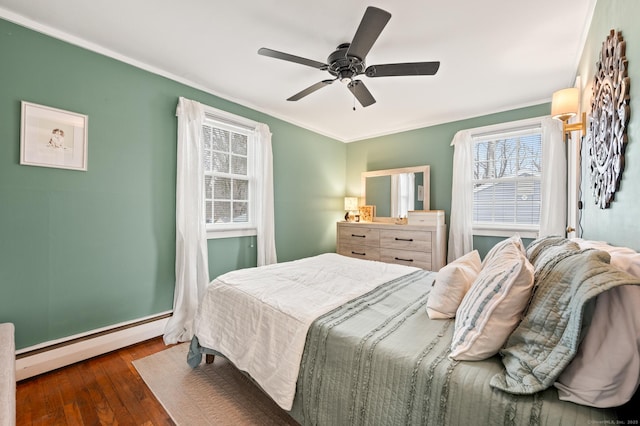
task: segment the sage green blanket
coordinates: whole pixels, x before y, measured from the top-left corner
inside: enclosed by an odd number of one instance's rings
[[[569,248],[556,251],[554,256],[546,256],[546,260],[539,262],[536,268],[536,287],[527,314],[511,335],[501,352],[506,370],[492,379],[491,386],[515,394],[532,394],[551,386],[569,364],[577,352],[588,321],[582,321],[590,301],[603,292],[620,285],[640,285],[640,280],[611,265],[609,253],[592,249],[574,250]]]
[[[532,395],[513,395],[490,387],[489,380],[504,369],[499,357],[477,362],[458,362],[448,358],[454,325],[453,320],[429,320],[425,308],[435,273],[418,271],[383,285],[316,320],[308,332],[292,414],[302,425],[458,425],[573,425],[602,424],[616,419],[614,411],[601,410],[560,401],[554,388]]]

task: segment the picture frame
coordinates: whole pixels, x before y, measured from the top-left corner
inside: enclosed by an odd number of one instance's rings
[[[359,209],[360,221],[367,222],[373,222],[373,220],[375,216],[375,206],[371,205],[367,205],[363,206],[359,206]]]
[[[20,164],[25,165],[66,169],[82,171],[87,171],[87,150],[88,116],[83,114],[68,111],[24,101],[21,101],[21,145]]]

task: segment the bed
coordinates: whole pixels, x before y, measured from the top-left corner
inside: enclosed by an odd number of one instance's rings
[[[462,309],[457,309],[459,319],[434,314],[432,305],[445,271],[437,273],[409,267],[355,259],[330,253],[290,262],[231,272],[213,280],[202,297],[194,325],[195,331],[187,361],[195,369],[205,353],[225,357],[254,380],[271,398],[303,425],[376,424],[616,424],[620,414],[613,406],[605,408],[559,395],[571,394],[570,379],[563,390],[554,384],[573,359],[581,356],[580,345],[594,320],[594,299],[609,289],[640,285],[637,278],[609,264],[609,254],[603,254],[602,247],[583,248],[560,237],[539,240],[526,249],[517,246],[515,235],[490,252],[481,265],[474,259],[477,275],[470,277],[477,281],[497,261],[495,270],[504,269],[505,247],[524,253],[527,267],[509,269],[515,274],[532,273],[532,282],[512,327],[494,355],[486,357],[455,345],[474,333],[463,330]],[[539,327],[538,316],[552,317],[539,306],[555,302],[552,309],[565,312],[553,324],[554,332],[536,331],[533,339],[529,333]],[[601,268],[596,279],[590,272],[585,285],[573,285],[576,275]],[[470,285],[458,301],[461,307],[485,296],[464,297],[476,288]],[[444,294],[449,299],[460,282],[470,279],[454,272],[455,283]],[[568,277],[564,285],[557,271],[564,266]],[[474,327],[485,319],[471,316]],[[534,362],[534,367],[523,372],[522,365]],[[597,266],[582,267],[586,258]],[[501,334],[487,327],[492,336]],[[573,375],[581,377],[582,368]],[[566,284],[567,290],[557,290]]]

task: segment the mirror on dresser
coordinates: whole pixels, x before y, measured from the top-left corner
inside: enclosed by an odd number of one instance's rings
[[[430,166],[424,164],[423,166],[409,167],[362,172],[361,177],[361,204],[375,206],[375,219],[380,220],[407,216],[407,210],[430,210],[430,190]]]

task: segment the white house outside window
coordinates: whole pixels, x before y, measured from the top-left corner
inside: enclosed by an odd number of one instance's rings
[[[473,137],[473,228],[476,235],[495,234],[495,230],[518,231],[525,233],[539,231],[541,204],[540,187],[542,171],[542,129],[538,126],[530,129]]]

